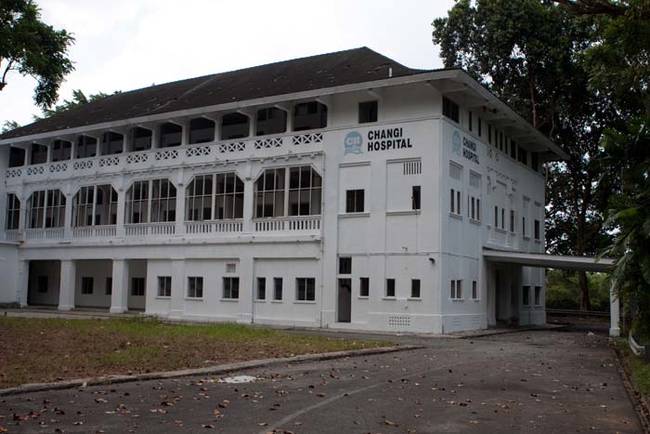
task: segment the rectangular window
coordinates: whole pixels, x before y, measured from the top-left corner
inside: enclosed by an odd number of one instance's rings
[[[112,295],[112,277],[107,277],[105,283],[105,295]]]
[[[48,291],[48,276],[38,276],[37,283],[37,291],[40,293],[47,293]]]
[[[421,208],[421,187],[419,186],[412,186],[412,209],[415,210],[420,210]]]
[[[505,230],[505,208],[501,208],[501,229]]]
[[[171,282],[172,280],[171,276],[158,276],[158,297],[171,297]]]
[[[462,299],[462,280],[458,279],[456,280],[451,280],[450,283],[450,295],[451,299],[458,300]]]
[[[89,295],[93,294],[94,279],[91,277],[82,277],[81,286],[81,293],[85,295]]]
[[[526,224],[526,217],[522,217],[522,235],[523,237],[527,237]]]
[[[450,193],[450,205],[451,207],[450,212],[453,214],[457,215],[461,215],[461,192],[457,190],[451,188]]]
[[[355,190],[346,190],[346,213],[364,212],[364,198],[365,190],[361,189]]]
[[[378,101],[368,101],[359,103],[358,108],[358,115],[359,123],[365,123],[376,122],[378,119]]]
[[[239,299],[239,277],[223,277],[223,299]]]
[[[476,200],[476,220],[479,221],[481,220],[481,209],[480,200],[478,197]]]
[[[411,282],[411,298],[420,298],[421,296],[421,290],[420,279],[412,279]]]
[[[470,110],[468,113],[468,128],[470,132],[473,130],[473,114]]]
[[[352,270],[352,262],[350,257],[340,257],[339,260],[339,274],[351,274]]]
[[[7,208],[5,228],[8,230],[15,230],[19,228],[20,205],[20,201],[16,195],[9,193],[7,196]]]
[[[197,276],[189,276],[188,279],[187,298],[203,298],[203,277]]]
[[[369,278],[367,277],[361,277],[360,280],[360,291],[359,296],[362,297],[368,297],[369,295]]]
[[[296,278],[296,301],[315,301],[315,278]]]
[[[443,115],[457,123],[459,123],[459,106],[454,102],[448,98],[443,96]]]
[[[534,220],[534,239],[539,241],[541,236],[541,229],[540,220],[536,220],[538,219]]]
[[[134,296],[144,296],[145,294],[145,278],[139,277],[135,278],[131,278],[131,295]]]
[[[514,233],[515,231],[515,210],[510,210],[510,226],[509,228],[511,233]]]
[[[478,300],[478,288],[477,281],[473,280],[475,281],[472,281],[472,299],[474,300]]]
[[[530,286],[523,286],[522,289],[522,303],[524,306],[528,306],[530,303],[529,297],[530,293]]]
[[[482,135],[482,120],[479,116],[478,121],[478,136],[481,137]]]
[[[499,223],[498,216],[498,206],[494,206],[494,227],[497,228],[499,227],[498,221]]]
[[[385,296],[388,297],[395,297],[395,279],[391,278],[387,279],[386,280],[386,292]]]
[[[283,279],[279,277],[276,277],[273,279],[274,283],[274,295],[273,299],[276,301],[281,301],[283,297]]]
[[[537,306],[541,305],[541,290],[542,290],[541,286],[535,286],[534,289],[534,302]]]
[[[256,299],[259,300],[265,300],[266,298],[266,279],[263,277],[258,277],[257,280],[257,290]]]

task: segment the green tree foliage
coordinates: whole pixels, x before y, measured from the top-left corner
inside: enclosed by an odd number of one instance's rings
[[[62,103],[58,104],[53,108],[45,108],[41,117],[35,116],[36,120],[49,117],[57,114],[77,107],[109,96],[110,95],[102,92],[86,96],[82,90],[76,89],[73,92],[72,98],[68,100],[64,100]],[[120,93],[117,90],[114,94]]]
[[[56,102],[60,86],[65,76],[74,69],[72,62],[68,57],[67,50],[74,40],[71,34],[64,30],[56,30],[51,26],[41,21],[40,10],[33,0],[1,0],[0,5],[0,92],[7,84],[8,72],[15,71],[24,76],[30,76],[36,79],[37,83],[35,90],[34,99],[37,105],[43,108],[49,107]]]
[[[16,121],[4,121],[4,122],[1,129],[0,130],[0,134],[5,133],[12,130],[20,127],[20,123],[19,125]]]
[[[601,176],[612,173],[601,158],[603,150],[599,145],[605,127],[618,117],[605,96],[591,91],[589,85],[589,76],[581,57],[597,38],[591,17],[582,18],[549,1],[523,0],[458,0],[446,17],[437,19],[433,23],[433,41],[441,46],[441,55],[446,67],[462,67],[541,131],[561,146],[570,157],[566,162],[550,164],[548,174],[546,230],[547,249],[550,253],[573,255],[594,255],[607,244],[609,236],[604,227],[607,196],[617,184],[617,176]],[[588,281],[585,273],[579,273],[581,309],[590,309]]]

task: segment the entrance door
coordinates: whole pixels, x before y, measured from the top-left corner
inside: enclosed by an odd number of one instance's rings
[[[338,322],[351,322],[351,279],[339,279],[338,282]]]

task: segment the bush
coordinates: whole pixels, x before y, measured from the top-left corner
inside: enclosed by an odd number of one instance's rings
[[[555,270],[548,270],[546,276],[547,281],[546,290],[546,307],[554,309],[579,309],[579,289],[577,273],[569,271]],[[607,279],[607,274],[601,273],[587,273],[592,310],[608,312],[610,303],[609,298],[609,283]]]

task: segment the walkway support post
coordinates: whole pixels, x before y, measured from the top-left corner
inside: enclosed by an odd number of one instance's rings
[[[125,313],[128,309],[128,296],[129,278],[128,261],[124,259],[114,259],[112,263],[112,288],[110,313]]]
[[[610,328],[609,333],[610,337],[616,337],[620,336],[620,307],[619,298],[613,282],[610,287]]]
[[[76,277],[76,265],[74,260],[61,260],[60,273],[59,303],[58,310],[67,311],[74,308]]]

